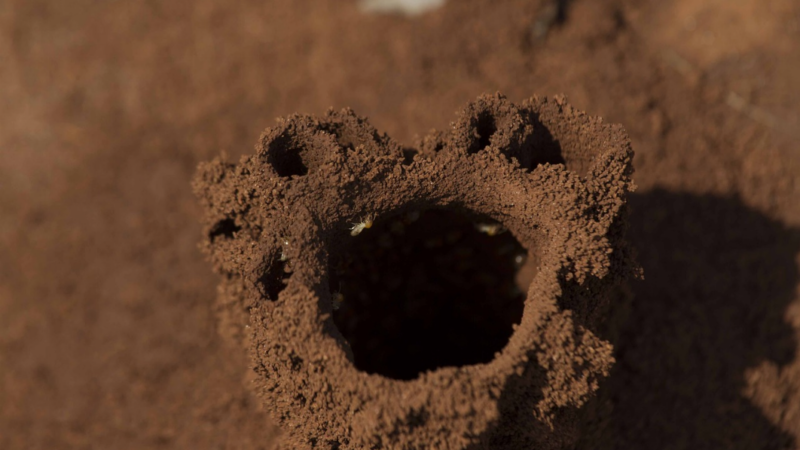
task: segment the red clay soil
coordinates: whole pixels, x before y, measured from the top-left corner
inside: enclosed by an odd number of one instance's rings
[[[0,5],[0,410],[0,449],[116,448],[278,448],[280,434],[249,364],[249,356],[229,336],[236,322],[220,323],[215,276],[198,248],[203,212],[189,185],[198,165],[225,150],[235,157],[249,153],[264,128],[293,113],[321,115],[329,108],[351,107],[404,147],[435,149],[435,140],[419,138],[434,128],[445,131],[455,112],[484,92],[502,92],[517,105],[533,95],[566,94],[573,106],[626,128],[634,148],[637,191],[630,196],[630,237],[646,279],[632,283],[628,306],[608,310],[609,321],[594,334],[614,344],[614,366],[593,397],[578,411],[577,448],[717,449],[798,448],[800,437],[800,260],[800,88],[800,6],[793,0],[698,1],[574,0],[543,37],[539,31],[548,2],[461,0],[414,19],[361,14],[352,0],[111,2],[96,0],[7,0]],[[346,330],[345,309],[358,302],[345,278],[344,302],[334,315]],[[370,238],[388,224],[377,217],[373,228],[350,240]]]

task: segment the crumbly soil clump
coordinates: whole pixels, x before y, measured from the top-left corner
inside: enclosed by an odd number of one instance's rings
[[[378,448],[566,448],[577,443],[581,409],[613,365],[612,345],[601,337],[605,314],[622,296],[624,281],[639,273],[625,241],[627,194],[632,188],[631,148],[624,129],[577,111],[560,99],[532,98],[517,106],[498,94],[481,97],[463,110],[448,133],[432,132],[413,149],[404,148],[350,110],[330,111],[321,117],[294,114],[263,133],[255,154],[233,164],[220,159],[202,165],[194,186],[206,209],[206,250],[222,278],[218,303],[224,336],[249,348],[257,394],[287,434],[286,444],[300,448],[353,449]]]

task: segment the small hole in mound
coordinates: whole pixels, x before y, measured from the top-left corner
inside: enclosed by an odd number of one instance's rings
[[[506,344],[512,333],[514,324],[520,322],[527,288],[533,275],[531,271],[520,270],[528,259],[528,253],[511,234],[492,221],[481,217],[440,210],[429,210],[377,219],[372,227],[349,239],[339,254],[331,254],[329,278],[335,309],[333,314],[334,322],[353,350],[355,364],[358,369],[396,379],[414,379],[422,372],[448,366],[461,366],[490,362]]]
[[[497,127],[495,118],[492,114],[485,112],[479,115],[476,126],[476,130],[478,141],[477,149],[474,145],[469,153],[474,153],[485,148],[490,144],[491,138],[497,131]]]
[[[523,167],[530,170],[534,169],[539,165],[547,163],[550,164],[561,164],[566,166],[571,170],[572,168],[566,164],[560,142],[553,136],[549,128],[542,123],[536,113],[530,113],[530,119],[534,127],[533,133],[529,135],[526,144],[525,154],[529,158],[522,158],[527,161],[520,161]]]
[[[403,163],[404,165],[408,165],[412,164],[414,157],[418,152],[416,149],[406,148],[402,149],[403,155]]]
[[[360,145],[364,145],[369,146],[370,139],[376,143],[379,139],[377,135],[373,131],[371,138],[360,135],[357,129],[358,125],[350,125],[339,123],[324,124],[322,128],[324,131],[333,135],[337,143],[342,149],[353,150]]]
[[[209,233],[209,237],[212,243],[216,240],[216,238],[221,236],[227,238],[233,238],[235,233],[241,230],[241,227],[237,226],[234,220],[229,218],[230,219],[224,219],[218,222],[214,225]]]
[[[287,262],[288,261],[274,260],[264,275],[259,278],[258,283],[263,295],[267,297],[271,301],[277,301],[279,293],[285,289],[291,274],[291,269]]]
[[[269,144],[269,162],[280,177],[303,176],[308,173],[308,168],[303,159],[303,155],[304,149],[297,146],[289,136],[281,136]]]

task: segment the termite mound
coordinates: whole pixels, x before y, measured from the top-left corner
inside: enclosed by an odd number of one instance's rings
[[[638,271],[625,240],[627,192],[632,189],[632,151],[625,130],[571,108],[563,99],[532,98],[517,106],[498,94],[479,97],[460,113],[449,132],[431,132],[413,150],[405,149],[348,109],[318,117],[294,114],[263,133],[255,154],[233,164],[220,159],[201,165],[194,187],[206,209],[204,247],[221,278],[218,303],[222,335],[249,348],[257,394],[285,432],[285,444],[293,448],[348,449],[477,448],[567,448],[577,440],[581,407],[613,365],[612,346],[597,334],[623,283]],[[421,316],[429,318],[424,329],[410,323]],[[517,264],[528,260],[527,280]],[[505,257],[493,246],[510,248]]]

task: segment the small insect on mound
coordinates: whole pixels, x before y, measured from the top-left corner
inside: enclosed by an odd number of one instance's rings
[[[364,229],[368,229],[372,227],[374,218],[372,215],[368,215],[367,217],[361,220],[361,222],[352,224],[353,225],[350,229],[351,233],[350,232],[351,236],[356,236],[360,234]]]
[[[336,292],[332,294],[332,304],[333,310],[339,310],[341,306],[344,301],[344,295],[340,292]]]
[[[479,232],[487,234],[489,236],[495,236],[502,233],[507,230],[500,224],[496,223],[479,223],[474,226]]]

